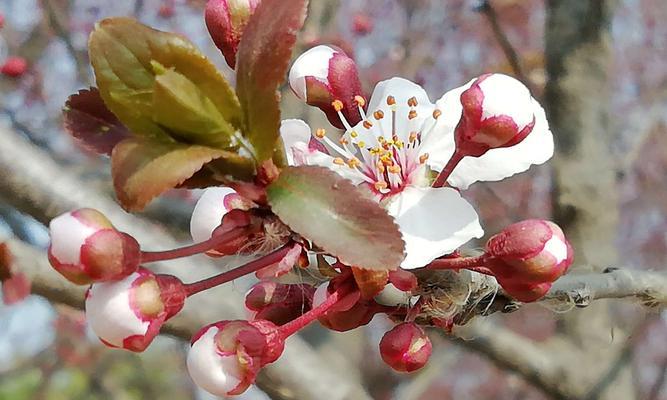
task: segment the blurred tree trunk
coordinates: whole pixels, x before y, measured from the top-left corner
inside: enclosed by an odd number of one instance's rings
[[[545,99],[550,123],[555,136],[557,151],[554,158],[554,218],[563,228],[575,247],[577,264],[599,269],[612,265],[616,261],[615,240],[618,211],[615,167],[611,155],[610,143],[612,139],[610,128],[610,70],[612,66],[612,56],[610,27],[615,0],[548,0],[546,27],[546,66],[548,79],[545,91]],[[611,324],[607,304],[602,302],[586,309],[570,313],[563,319],[562,330],[582,352],[582,361],[586,364],[572,363],[572,378],[579,383],[584,391],[599,380],[613,364],[616,359],[620,336]],[[615,383],[606,392],[605,399],[634,399],[629,372],[626,367]]]

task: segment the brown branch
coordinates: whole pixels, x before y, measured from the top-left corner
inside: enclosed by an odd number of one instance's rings
[[[178,243],[160,227],[124,212],[115,202],[88,186],[74,175],[54,162],[48,154],[32,145],[18,134],[0,126],[0,193],[16,208],[31,215],[43,223],[64,212],[83,207],[91,207],[100,210],[121,229],[135,235],[146,249],[155,250],[175,247]],[[363,388],[355,382],[345,381],[299,337],[292,337],[280,361],[267,367],[258,381],[258,386],[276,399],[318,399],[369,398]],[[242,295],[229,284],[211,291],[206,295],[199,295],[189,300],[184,311],[167,325],[166,332],[187,339],[203,325],[222,319],[244,318]],[[44,253],[13,243],[12,247],[20,267],[28,272],[35,283],[35,291],[49,299],[78,307],[82,307],[83,289],[69,284],[51,269]],[[174,260],[167,265],[155,265],[154,270],[171,273],[189,282],[215,273],[220,268],[203,257],[198,259]]]

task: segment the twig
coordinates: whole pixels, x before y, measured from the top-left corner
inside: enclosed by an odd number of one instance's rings
[[[491,29],[507,60],[515,76],[530,88],[532,87],[531,82],[526,75],[517,52],[509,40],[505,32],[499,22],[497,13],[495,9],[491,4],[489,0],[485,0],[479,5],[478,9],[486,18],[490,25]]]

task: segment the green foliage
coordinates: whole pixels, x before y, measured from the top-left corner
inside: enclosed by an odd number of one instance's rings
[[[268,201],[273,212],[294,231],[304,236],[329,253],[337,257],[345,264],[373,270],[392,270],[398,268],[404,257],[404,243],[398,228],[393,219],[381,206],[372,200],[358,187],[327,168],[310,166],[299,166],[284,169],[278,179],[267,188]]]

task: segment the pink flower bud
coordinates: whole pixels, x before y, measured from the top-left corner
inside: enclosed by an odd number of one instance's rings
[[[326,115],[330,123],[339,128],[344,128],[344,121],[353,126],[362,120],[358,107],[364,108],[366,103],[364,99],[355,62],[340,49],[322,45],[310,49],[298,57],[293,64],[289,73],[289,85],[298,98],[310,105],[320,108]]]
[[[457,150],[468,156],[478,157],[491,149],[512,146],[522,141],[532,130],[535,124],[534,103],[528,88],[519,81],[506,75],[500,74],[487,74],[476,79],[469,88],[461,94],[460,99],[463,109],[462,115],[455,131],[455,138]]]
[[[231,210],[249,210],[253,205],[253,203],[239,195],[234,189],[227,187],[212,187],[206,189],[198,201],[193,211],[190,224],[190,231],[194,242],[202,242],[211,238],[214,232],[221,224],[224,216],[228,214]]]
[[[265,365],[274,361],[281,355],[284,348],[284,339],[273,323],[264,320],[250,321],[242,321],[224,321],[209,325],[201,329],[193,338],[187,361],[188,371],[194,383],[211,394],[221,397],[243,393],[254,381],[260,369]]]
[[[86,296],[85,307],[86,317],[92,329],[102,342],[111,347],[116,347],[138,352],[145,350],[159,332],[163,323],[182,309],[186,296],[185,288],[177,278],[166,275],[156,275],[146,268],[141,268],[121,281],[97,283],[92,285]]]
[[[136,240],[128,234],[117,231],[106,217],[98,211],[91,209],[81,209],[60,215],[52,220],[49,225],[51,242],[48,252],[49,261],[53,267],[67,279],[76,284],[88,284],[94,282],[118,280],[127,276],[136,271],[139,265],[141,256],[140,247]]]
[[[573,260],[573,250],[560,228],[552,222],[541,220],[526,220],[509,226],[489,239],[486,245],[487,265],[501,282],[523,285],[530,284],[538,284],[554,281],[567,271]]]
[[[354,16],[352,26],[352,31],[356,34],[361,36],[369,34],[373,30],[374,24],[372,20],[369,15],[363,13],[359,13]]]
[[[533,284],[526,284],[516,283],[512,280],[506,281],[499,279],[499,283],[505,292],[515,299],[525,303],[532,302],[540,299],[547,294],[553,283],[548,282]]]
[[[4,64],[0,68],[0,73],[13,78],[17,78],[22,76],[27,70],[28,66],[27,61],[22,57],[14,56],[6,59]]]
[[[210,34],[215,44],[221,51],[227,63],[231,68],[235,68],[237,49],[246,26],[250,18],[259,4],[261,0],[209,0],[206,6],[205,13],[205,21]]]
[[[258,282],[246,293],[245,302],[246,309],[251,319],[267,320],[277,325],[282,325],[300,316],[311,309],[313,296],[315,289],[313,286],[302,284],[284,284],[273,282]]]
[[[428,360],[432,351],[432,345],[430,340],[422,328],[412,322],[406,322],[398,325],[384,335],[379,344],[380,352],[382,359],[391,367],[395,370],[401,372],[411,372],[422,368]]]

